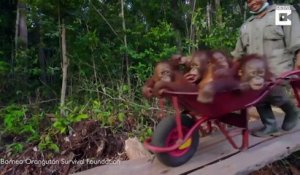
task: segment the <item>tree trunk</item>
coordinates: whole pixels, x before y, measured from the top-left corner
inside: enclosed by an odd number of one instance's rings
[[[208,2],[206,9],[207,13],[207,25],[209,32],[211,29],[211,6]]]
[[[43,44],[40,44],[39,52],[38,56],[40,65],[41,73],[40,77],[42,82],[46,84],[48,84],[47,77],[46,59],[45,49],[44,49],[40,46]]]
[[[188,29],[186,29],[187,25],[186,27],[187,23],[186,18],[183,19],[185,20],[179,20],[182,18],[181,13],[178,13],[180,9],[179,10],[178,0],[171,0],[171,7],[173,16],[172,17],[172,24],[174,29],[176,33],[176,46],[178,50],[182,51],[182,39],[181,30],[186,30],[186,36],[190,36],[189,35]]]
[[[18,5],[20,10],[20,16],[19,21],[20,19],[19,28],[19,38],[22,43],[22,47],[27,48],[28,44],[28,33],[26,19],[26,5],[22,3],[18,3],[20,4]]]
[[[19,47],[26,48],[27,48],[28,42],[28,33],[26,21],[26,4],[25,4],[20,0],[17,4],[16,24],[15,35],[15,42],[16,54]]]
[[[28,45],[28,34],[26,20],[26,4],[21,0],[20,0],[17,2],[16,13],[16,17],[15,32],[15,36],[14,41],[15,39],[14,50],[15,48],[12,58],[12,75],[14,78],[14,71],[15,61],[17,58],[17,56],[19,49],[26,49]],[[25,77],[26,80],[26,74],[24,77]]]
[[[240,9],[240,11],[241,13],[239,14],[244,15],[245,8],[244,10],[244,7],[246,6],[244,6],[246,2],[243,0],[237,0],[237,3]]]
[[[126,66],[126,72],[127,82],[129,90],[129,93],[131,93],[131,83],[130,79],[129,66],[129,61],[127,51],[127,42],[126,27],[125,21],[124,10],[124,0],[121,0],[121,10],[122,22],[122,26],[124,34],[123,41],[124,41],[125,49],[125,53],[124,57]]]
[[[61,32],[61,38],[62,62],[62,75],[63,73],[62,80],[61,97],[60,103],[62,104],[59,106],[63,107],[65,104],[66,95],[67,83],[67,74],[69,61],[68,60],[66,48],[66,33],[64,23],[64,21],[62,21]],[[64,116],[65,116],[65,112],[63,108],[61,108],[61,115]]]
[[[95,88],[96,86],[97,97],[100,102],[100,95],[98,87],[99,86],[98,82],[97,73],[96,67],[94,54],[92,53],[94,53],[94,49],[92,48],[91,47],[92,54],[91,59],[92,57],[93,70],[94,76],[94,80],[96,85]]]
[[[215,0],[215,8],[217,19],[218,24],[221,24],[222,22],[222,11],[220,3],[220,0]]]
[[[190,36],[189,26],[188,25],[189,21],[187,20],[189,20],[188,16],[189,12],[187,11],[185,11],[184,16],[184,20],[185,34],[186,40],[188,40]],[[190,47],[188,44],[188,50],[190,54]]]
[[[195,27],[193,23],[193,18],[195,10],[196,4],[196,0],[191,0],[191,6],[192,12],[191,16],[190,31],[190,39],[191,43],[193,43],[194,46],[195,40]],[[189,48],[189,51],[190,53],[195,51],[195,47],[193,46],[192,45],[191,51]]]
[[[19,26],[20,12],[18,5],[17,4],[16,18],[15,33],[15,55],[17,53],[18,49],[18,42],[19,30]]]
[[[220,6],[220,0],[215,0],[215,6],[217,11],[217,8],[221,7]]]
[[[247,7],[247,3],[245,1],[244,4],[244,8],[243,21],[245,22],[247,17],[246,13],[247,15],[247,9],[246,11]]]
[[[19,25],[20,11],[18,7],[18,6],[17,4],[16,13],[16,17],[15,32],[14,41],[15,39],[14,48],[14,52],[13,52],[11,61],[12,69],[11,67],[12,72],[12,76],[14,77],[14,73],[15,61],[17,55],[18,49],[18,42],[19,38],[18,40],[19,32]]]
[[[239,4],[240,12],[241,16],[243,16],[243,20],[245,23],[247,11],[247,2],[243,0],[237,0],[238,6]]]

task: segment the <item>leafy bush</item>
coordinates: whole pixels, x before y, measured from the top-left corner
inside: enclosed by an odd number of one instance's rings
[[[51,138],[50,134],[46,134],[46,135],[41,136],[41,140],[39,144],[38,143],[38,148],[41,150],[51,150],[57,153],[59,152],[59,148],[58,145],[53,142]]]
[[[239,28],[242,23],[242,19],[240,19],[237,15],[227,11],[223,9],[218,9],[217,14],[215,14],[219,17],[219,21],[215,19],[212,22],[210,29],[208,28],[207,19],[202,17],[206,15],[206,11],[202,8],[198,8],[195,12],[193,16],[192,22],[196,28],[196,43],[187,43],[196,48],[201,45],[204,45],[209,48],[214,49],[220,49],[226,51],[231,51],[234,49],[235,45],[238,35]],[[238,20],[232,20],[236,18]]]
[[[27,114],[28,110],[27,106],[10,105],[5,108],[1,110],[1,114],[0,114],[3,120],[3,124],[4,132],[7,134],[24,136],[26,139],[26,141],[31,142],[38,141],[39,137],[39,129],[40,123],[43,119],[44,115],[42,113],[38,115],[32,114],[33,115]]]

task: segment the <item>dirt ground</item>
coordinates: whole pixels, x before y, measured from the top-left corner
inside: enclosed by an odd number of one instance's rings
[[[0,153],[0,158],[3,160],[23,160],[23,163],[14,162],[14,163],[9,162],[9,163],[0,164],[0,175],[11,175],[16,174],[21,175],[25,174],[40,175],[50,174],[54,175],[69,174],[86,170],[98,166],[109,163],[118,163],[118,161],[128,160],[124,150],[124,144],[127,137],[124,133],[116,133],[108,128],[102,128],[98,122],[91,120],[83,121],[76,124],[72,125],[72,132],[68,136],[58,135],[55,140],[60,146],[60,154],[54,154],[51,152],[42,152],[37,149],[37,145],[30,145],[23,153],[16,155],[12,155],[4,152]],[[268,165],[261,169],[250,174],[251,175],[300,175],[300,151],[299,151],[282,160],[280,160]],[[250,116],[249,120],[259,120],[258,114],[253,107],[249,111]],[[37,162],[37,160],[43,161],[45,162]],[[50,159],[53,162],[49,162]]]
[[[120,133],[114,133],[110,128],[101,128],[99,122],[90,120],[86,121],[82,121],[72,126],[72,132],[69,136],[57,135],[56,142],[60,147],[60,154],[54,154],[51,152],[42,152],[37,149],[37,145],[29,146],[23,153],[16,155],[9,155],[11,154],[2,152],[0,155],[1,160],[6,162],[0,164],[0,175],[21,175],[25,174],[38,175],[48,175],[46,174],[58,175],[69,174],[89,169],[103,164],[116,163],[120,161],[128,159],[124,152],[124,143],[127,138],[127,136]]]
[[[300,175],[300,151],[299,151],[292,154],[286,158],[272,163],[266,166],[261,169],[251,173],[250,175]]]

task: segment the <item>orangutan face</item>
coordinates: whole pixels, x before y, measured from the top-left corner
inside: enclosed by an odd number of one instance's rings
[[[202,79],[204,74],[207,69],[208,63],[208,57],[206,53],[204,52],[198,51],[200,52],[195,53],[192,58],[190,65],[190,70],[187,74],[186,78],[188,78],[190,82],[196,82],[201,79]]]
[[[266,74],[266,67],[264,62],[258,59],[254,59],[249,61],[244,65],[244,66],[241,71],[241,81],[246,82],[248,82],[252,90],[258,90],[260,89],[264,86]]]
[[[173,76],[172,69],[170,65],[166,63],[159,63],[155,68],[155,76],[158,81],[172,82],[171,81],[173,80]]]
[[[214,63],[215,61],[215,65],[217,65],[219,67],[225,68],[229,68],[229,64],[227,59],[225,55],[220,52],[214,52],[212,56],[213,58]]]

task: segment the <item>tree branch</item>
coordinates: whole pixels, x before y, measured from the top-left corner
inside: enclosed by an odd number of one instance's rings
[[[120,40],[123,44],[123,40],[122,40],[114,29],[107,20],[102,14],[95,6],[90,0],[91,7],[92,6],[94,9],[101,17],[106,23],[115,35],[117,36],[118,40]]]

